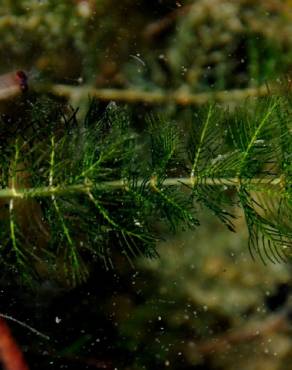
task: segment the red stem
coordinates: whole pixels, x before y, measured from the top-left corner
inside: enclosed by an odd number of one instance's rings
[[[0,318],[0,360],[3,366],[4,370],[29,370],[29,369],[25,361],[22,353],[20,349],[13,338],[9,328],[6,323],[4,319]]]

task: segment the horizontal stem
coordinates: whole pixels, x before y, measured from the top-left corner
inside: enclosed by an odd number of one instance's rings
[[[85,97],[92,96],[104,101],[117,101],[131,103],[136,103],[141,102],[151,104],[157,104],[174,103],[178,105],[201,105],[210,101],[214,101],[223,103],[230,102],[238,102],[242,101],[248,97],[257,97],[269,95],[271,93],[270,89],[265,85],[253,88],[239,89],[210,92],[206,92],[194,94],[180,91],[166,92],[159,91],[153,92],[134,89],[113,89],[109,88],[105,89],[99,89],[88,86],[74,86],[57,84],[55,85],[35,85],[35,89],[38,91],[45,91],[53,93],[53,94],[77,101]]]
[[[168,178],[164,180],[162,184],[165,186],[179,186],[184,185],[192,187],[199,183],[208,186],[238,186],[242,184],[247,184],[255,187],[256,190],[260,191],[260,187],[283,187],[283,177],[275,178],[273,177],[261,179],[256,178],[247,180],[236,178],[208,178],[186,177],[184,178]],[[21,189],[9,188],[0,189],[0,198],[15,198],[24,199],[40,197],[45,197],[58,196],[82,193],[87,193],[93,189],[96,185],[89,182],[84,184],[57,186],[48,186],[32,188],[31,189],[25,188]],[[127,181],[121,180],[116,180],[98,183],[98,187],[108,189],[127,189]],[[136,182],[137,187],[144,184],[144,180],[140,180]],[[148,183],[149,186],[153,188],[153,178]]]

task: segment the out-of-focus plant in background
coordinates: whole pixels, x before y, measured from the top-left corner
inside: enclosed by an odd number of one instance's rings
[[[80,1],[4,1],[0,7],[1,63],[1,70],[5,70],[12,65],[38,71],[44,76],[55,81],[63,81],[69,84],[79,79],[94,86],[118,86],[124,88],[131,86],[139,87],[144,90],[185,88],[191,91],[245,87],[263,82],[289,71],[291,67],[291,4],[287,1],[259,1],[241,0],[237,1],[207,0],[177,2],[173,1],[139,1],[135,2],[124,0],[119,2],[86,0]]]

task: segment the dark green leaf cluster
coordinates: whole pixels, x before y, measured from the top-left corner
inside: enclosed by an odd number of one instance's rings
[[[160,236],[155,225],[164,221],[173,230],[198,226],[200,205],[209,208],[230,230],[234,231],[232,205],[239,205],[243,210],[250,235],[249,244],[252,255],[258,254],[264,261],[270,260],[276,262],[287,259],[292,242],[292,193],[291,180],[292,172],[291,101],[286,97],[275,97],[267,99],[251,101],[233,111],[211,104],[195,112],[188,132],[183,132],[177,122],[170,122],[162,117],[150,116],[146,119],[147,129],[140,135],[133,129],[131,113],[111,102],[105,110],[95,101],[91,101],[85,120],[77,120],[78,111],[60,103],[55,103],[48,99],[40,99],[32,104],[23,121],[14,123],[14,130],[8,132],[4,121],[0,126],[0,133],[5,143],[1,148],[0,233],[2,262],[10,266],[14,266],[28,276],[56,276],[74,285],[86,278],[95,261],[101,261],[108,270],[121,255],[131,262],[139,255],[156,256],[155,245]]]

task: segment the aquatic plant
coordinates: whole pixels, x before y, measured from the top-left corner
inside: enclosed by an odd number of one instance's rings
[[[111,102],[103,112],[96,100],[91,101],[84,120],[78,121],[77,112],[66,104],[43,97],[32,101],[23,118],[7,124],[3,118],[0,126],[1,144],[0,160],[1,166],[1,259],[3,264],[15,267],[26,280],[32,276],[56,276],[73,285],[86,279],[92,266],[100,261],[106,269],[113,267],[118,255],[124,256],[130,263],[139,255],[156,257],[156,242],[162,237],[154,226],[157,221],[165,223],[174,231],[183,228],[197,228],[200,224],[200,205],[209,208],[230,230],[234,232],[232,205],[242,207],[249,232],[249,247],[252,257],[259,256],[262,261],[281,262],[289,258],[292,241],[291,218],[291,99],[289,95],[268,97],[248,102],[232,111],[212,103],[197,109],[187,131],[182,130],[178,122],[170,122],[162,116],[151,115],[145,118],[146,130],[139,134],[131,123],[133,118],[128,110]]]

